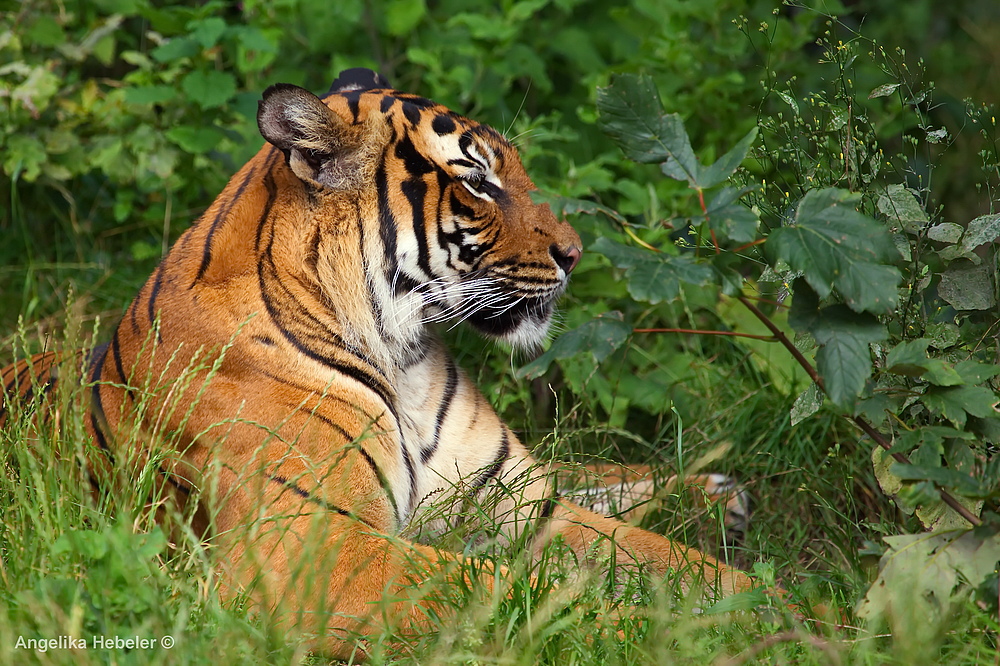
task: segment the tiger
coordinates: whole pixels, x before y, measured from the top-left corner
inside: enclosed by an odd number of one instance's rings
[[[419,586],[432,578],[469,583],[470,570],[483,572],[477,583],[493,591],[506,565],[459,566],[476,555],[448,551],[406,535],[430,501],[462,504],[499,491],[499,500],[487,505],[501,540],[527,542],[534,553],[557,540],[582,562],[640,566],[655,576],[681,576],[684,589],[709,589],[723,596],[753,588],[751,576],[697,550],[571,501],[554,480],[551,465],[537,461],[450,355],[438,334],[438,322],[464,321],[483,336],[521,348],[537,348],[547,336],[556,303],[582,256],[582,240],[569,224],[530,196],[535,189],[515,148],[502,134],[418,95],[395,90],[380,74],[361,68],[342,71],[323,98],[290,83],[268,86],[258,103],[257,123],[265,145],[233,177],[201,217],[179,236],[122,316],[108,341],[85,356],[86,430],[93,443],[87,466],[101,483],[113,482],[115,458],[137,453],[153,463],[159,481],[177,507],[193,506],[192,519],[216,547],[224,594],[245,597],[312,638],[315,649],[341,659],[364,654],[364,639],[391,628],[402,633],[419,631],[441,606]],[[2,379],[8,399],[28,383],[47,393],[58,380],[59,354],[46,353],[4,369]]]

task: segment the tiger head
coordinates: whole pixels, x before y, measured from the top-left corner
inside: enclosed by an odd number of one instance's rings
[[[322,202],[328,198],[358,206],[358,224],[365,226],[367,248],[365,274],[376,309],[398,313],[382,324],[390,335],[399,328],[402,311],[412,330],[433,321],[466,320],[482,333],[518,345],[537,345],[546,335],[555,302],[581,255],[581,239],[568,224],[557,219],[546,204],[536,204],[529,194],[535,187],[523,167],[517,151],[500,133],[424,98],[394,90],[381,76],[369,70],[356,69],[343,72],[322,100],[306,90],[285,83],[269,87],[259,104],[258,123],[262,136],[285,154],[286,162],[310,193],[310,199]]]

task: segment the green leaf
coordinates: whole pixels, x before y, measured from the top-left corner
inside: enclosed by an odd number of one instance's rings
[[[964,250],[971,252],[981,245],[995,241],[1000,235],[1000,214],[993,214],[980,217],[971,221],[968,226],[962,239],[961,245]]]
[[[724,187],[710,202],[707,207],[707,214],[709,226],[719,237],[720,242],[727,239],[740,244],[751,242],[755,239],[759,221],[757,214],[750,208],[737,202],[741,197],[748,192],[749,188],[739,190],[729,187]]]
[[[222,18],[216,17],[207,17],[207,18],[196,20],[188,24],[189,38],[194,40],[204,49],[208,49],[215,46],[227,28],[227,24]]]
[[[42,47],[49,48],[57,46],[66,42],[66,35],[62,27],[55,17],[43,14],[35,17],[23,31],[23,36],[26,43]]]
[[[994,307],[996,303],[995,287],[992,280],[992,269],[984,264],[979,266],[964,262],[952,265],[942,273],[938,291],[940,297],[959,310],[988,310]]]
[[[881,224],[855,210],[860,197],[844,190],[829,188],[808,192],[799,203],[793,222],[772,232],[766,245],[776,260],[785,260],[793,270],[802,271],[805,279],[821,298],[826,298],[835,288],[854,312],[889,312],[895,307],[898,297],[896,286],[900,279],[899,271],[894,267],[882,264],[898,259],[899,255],[890,235]]]
[[[678,296],[681,282],[697,285],[709,284],[714,276],[711,266],[697,263],[687,256],[675,256],[627,246],[617,243],[606,238],[599,238],[594,244],[592,249],[606,256],[615,266],[626,270],[625,276],[628,282],[628,290],[633,299],[653,303],[672,300]]]
[[[819,386],[813,381],[796,399],[793,404],[791,411],[791,425],[794,426],[819,411],[823,404],[824,400],[824,395]]]
[[[960,386],[958,387],[933,387],[924,394],[921,399],[925,406],[934,414],[939,415],[949,420],[958,428],[964,427],[968,415],[984,418],[993,415],[998,401],[997,395],[987,388],[980,386]]]
[[[167,138],[187,152],[197,154],[203,154],[214,148],[223,137],[222,132],[212,127],[177,126],[168,130],[165,134]]]
[[[168,63],[176,61],[182,58],[191,57],[201,52],[201,46],[197,41],[189,37],[175,37],[154,49],[150,54],[153,59],[161,63]]]
[[[834,403],[846,408],[852,405],[863,389],[866,381],[871,376],[872,364],[869,344],[886,339],[887,333],[883,325],[873,315],[855,313],[843,306],[837,305],[817,310],[818,302],[812,292],[798,279],[795,283],[794,297],[789,322],[794,329],[812,333],[820,347],[816,355],[817,370],[823,378],[826,393]]]
[[[873,99],[888,96],[894,93],[902,84],[897,82],[897,83],[884,84],[877,87],[871,91],[868,97],[869,99]]]
[[[981,364],[975,361],[968,360],[959,362],[955,365],[955,369],[962,379],[964,384],[975,385],[980,384],[995,376],[1000,375],[1000,366]]]
[[[729,151],[714,163],[706,168],[701,169],[697,176],[696,186],[705,189],[712,187],[729,179],[744,160],[758,134],[758,128],[754,127]]]
[[[932,240],[939,242],[951,244],[958,242],[965,230],[960,225],[952,223],[942,223],[930,227],[927,232],[927,237]]]
[[[151,85],[153,86],[131,87],[126,88],[124,92],[126,102],[131,104],[146,105],[162,104],[170,101],[177,97],[177,90],[171,86],[161,85]]]
[[[182,81],[181,86],[184,92],[202,108],[206,109],[220,106],[226,103],[236,92],[236,81],[231,74],[214,70],[207,71],[193,71],[186,75]]]
[[[931,383],[940,386],[953,386],[963,384],[963,379],[955,369],[941,359],[927,357],[927,349],[931,342],[929,339],[922,338],[914,340],[901,342],[889,352],[886,361],[886,370],[891,373],[915,378],[922,377]]]
[[[928,360],[927,351],[930,341],[925,339],[918,339],[910,341],[903,341],[890,351],[886,359],[885,368],[888,372],[909,377],[920,377],[926,369],[926,364]]]
[[[935,627],[950,614],[953,604],[965,602],[972,588],[977,587],[994,572],[1000,556],[1000,535],[982,535],[977,531],[952,531],[891,536],[883,539],[890,546],[880,561],[878,576],[857,609],[857,615],[876,625],[888,620],[893,620],[897,631],[925,631],[928,626]],[[914,625],[903,628],[897,623],[908,619]]]
[[[425,0],[397,0],[387,5],[384,16],[388,33],[394,36],[403,36],[411,32],[417,25],[427,12]]]
[[[553,361],[571,357],[584,351],[590,352],[595,362],[600,363],[625,342],[632,333],[632,327],[625,323],[620,312],[610,312],[598,316],[581,326],[562,335],[553,342],[549,349],[517,372],[518,377],[533,379],[543,375]]]
[[[890,471],[904,481],[930,481],[943,488],[953,490],[960,495],[970,498],[979,499],[988,497],[992,492],[993,488],[989,485],[982,483],[968,474],[947,467],[912,464],[905,464],[896,462],[891,465]]]
[[[660,163],[669,161],[669,168],[664,164],[664,173],[673,178],[694,182],[699,167],[681,118],[676,114],[664,114],[658,93],[651,77],[626,74],[613,77],[611,85],[597,89],[597,105],[600,115],[599,124],[602,130],[615,140],[629,159],[642,163]]]

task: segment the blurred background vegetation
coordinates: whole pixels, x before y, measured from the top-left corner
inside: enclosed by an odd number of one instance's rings
[[[264,0],[188,2],[141,0],[3,0],[0,27],[0,244],[0,362],[11,360],[18,318],[30,323],[38,341],[63,329],[70,306],[78,317],[112,325],[173,240],[199,215],[238,167],[262,145],[255,124],[256,100],[271,82],[291,82],[321,94],[344,67],[365,66],[381,71],[396,87],[430,97],[506,133],[520,149],[529,172],[543,191],[595,201],[617,210],[635,227],[667,233],[698,208],[694,192],[649,166],[629,163],[598,127],[594,91],[618,71],[652,75],[668,111],[680,113],[702,162],[710,163],[757,126],[762,132],[744,173],[768,186],[753,200],[765,221],[814,181],[874,193],[874,181],[910,185],[938,221],[962,223],[995,210],[998,180],[994,105],[1000,86],[1000,5],[994,0],[811,0],[783,3],[749,0],[535,0],[491,2],[472,0]],[[805,382],[789,361],[742,340],[699,335],[638,334],[599,366],[586,354],[561,361],[546,378],[525,382],[516,372],[528,359],[487,344],[489,362],[482,367],[483,341],[457,331],[458,352],[509,421],[531,441],[557,449],[676,467],[710,454],[723,456],[711,466],[740,473],[759,498],[756,526],[746,543],[750,558],[771,557],[795,570],[795,579],[837,589],[850,601],[867,575],[864,544],[909,524],[880,494],[871,470],[870,451],[835,413],[823,411],[793,428],[787,413]],[[564,329],[614,309],[649,328],[750,329],[744,314],[710,292],[687,287],[675,303],[652,305],[634,302],[602,256],[586,253],[564,302]],[[617,229],[604,219],[575,219],[586,244]],[[863,166],[852,146],[866,146]]]

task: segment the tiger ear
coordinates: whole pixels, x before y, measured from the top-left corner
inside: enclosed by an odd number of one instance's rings
[[[305,89],[289,84],[275,84],[266,89],[258,105],[257,121],[260,132],[267,141],[288,155],[288,164],[299,178],[333,188],[343,187],[343,165],[337,166],[338,162],[351,162],[351,156],[359,148],[357,130],[334,112],[319,98]]]

